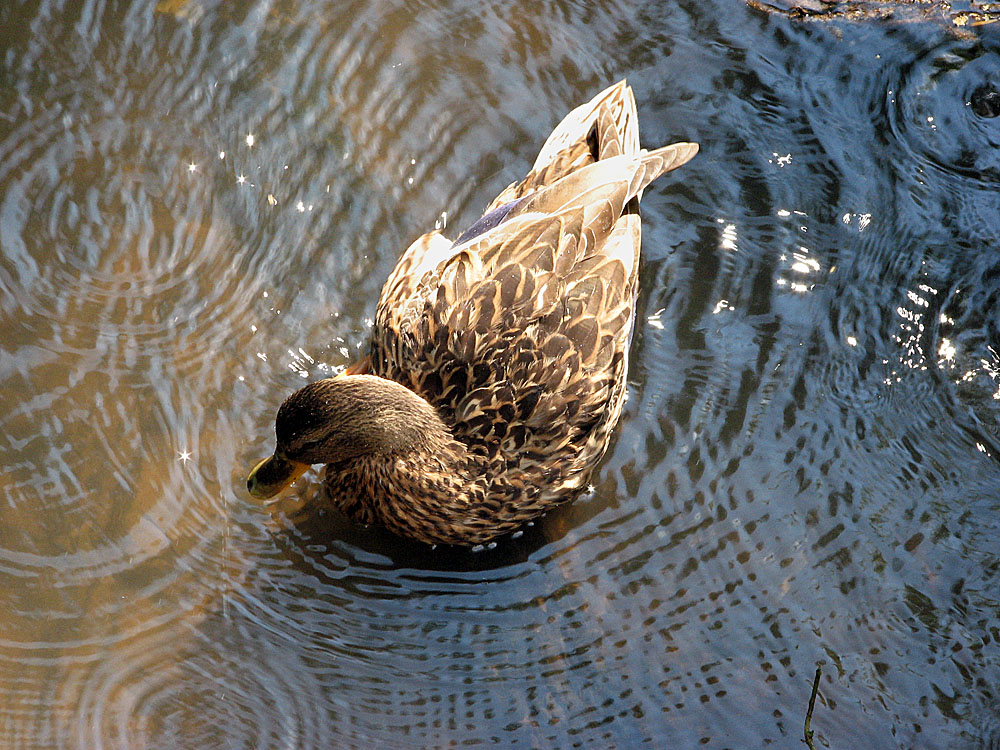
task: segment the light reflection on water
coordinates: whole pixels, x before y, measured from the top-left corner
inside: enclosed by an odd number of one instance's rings
[[[1000,488],[997,165],[1000,123],[967,108],[969,93],[998,80],[1000,42],[990,26],[960,37],[936,25],[798,24],[731,4],[552,6],[530,14],[491,4],[219,4],[179,0],[148,4],[6,4],[0,10],[5,49],[0,62],[0,428],[0,735],[5,746],[42,748],[439,746],[463,742],[512,746],[745,746],[797,743],[815,664],[825,667],[813,728],[829,747],[992,747],[998,740],[998,492]],[[430,549],[355,526],[317,505],[312,487],[262,509],[243,492],[246,468],[269,448],[272,411],[288,391],[346,365],[362,350],[376,295],[402,247],[443,216],[457,230],[528,166],[549,129],[570,108],[624,75],[636,89],[645,145],[698,139],[702,155],[644,197],[644,261],[626,415],[592,492],[482,554]]]

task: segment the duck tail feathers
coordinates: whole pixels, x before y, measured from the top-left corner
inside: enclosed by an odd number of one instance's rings
[[[653,181],[664,174],[682,166],[692,159],[699,152],[699,144],[690,142],[680,142],[641,153],[641,168],[636,171],[630,190],[631,195],[641,196],[643,190]]]

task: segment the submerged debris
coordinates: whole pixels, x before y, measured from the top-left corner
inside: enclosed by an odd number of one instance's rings
[[[903,23],[925,21],[945,21],[952,26],[960,28],[990,24],[1000,20],[1000,2],[982,2],[975,0],[962,4],[967,10],[954,10],[951,3],[946,0],[796,0],[789,2],[782,0],[747,0],[748,5],[757,10],[803,20],[845,20],[852,21],[883,20]]]

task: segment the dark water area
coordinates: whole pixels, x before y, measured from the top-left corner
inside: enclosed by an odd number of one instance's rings
[[[943,23],[798,22],[735,2],[506,4],[485,2],[41,2],[0,4],[0,744],[5,748],[799,747],[814,669],[824,668],[812,724],[817,748],[997,748],[1000,736],[1000,125],[982,99],[1000,85],[1000,24],[958,30]],[[625,415],[590,492],[480,553],[430,548],[347,523],[302,484],[273,506],[252,501],[243,484],[249,467],[272,449],[274,409],[291,389],[345,367],[363,351],[378,292],[404,246],[439,221],[456,237],[500,190],[527,170],[549,130],[573,107],[624,76],[635,89],[644,146],[695,139],[703,149],[693,162],[647,189],[643,202],[643,266]]]

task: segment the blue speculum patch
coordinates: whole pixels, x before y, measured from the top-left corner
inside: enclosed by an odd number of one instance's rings
[[[503,205],[485,214],[457,238],[452,247],[456,247],[491,230],[501,224],[512,210],[524,201],[523,197]]]

